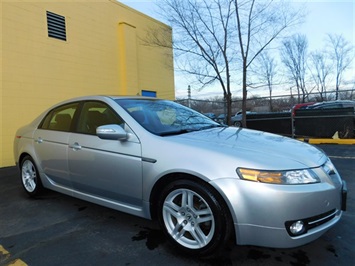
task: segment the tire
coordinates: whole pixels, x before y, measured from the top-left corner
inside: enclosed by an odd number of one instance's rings
[[[231,221],[228,209],[223,202],[210,187],[190,180],[177,180],[167,185],[161,193],[158,203],[158,220],[160,225],[170,242],[185,254],[202,256],[211,255],[224,246],[230,236],[231,228]]]
[[[239,121],[235,121],[234,124],[234,126],[238,127],[242,127],[242,123]]]
[[[32,197],[39,195],[42,192],[43,188],[38,172],[38,171],[33,160],[30,156],[25,156],[21,162],[21,183],[26,192]]]

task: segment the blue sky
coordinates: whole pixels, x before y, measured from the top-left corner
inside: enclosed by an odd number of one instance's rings
[[[322,41],[327,33],[331,33],[342,34],[350,42],[355,45],[355,0],[339,1],[318,1],[307,1],[307,8],[309,12],[306,22],[302,26],[299,31],[307,35],[311,48],[316,48],[319,46],[319,42]]]
[[[294,32],[305,34],[307,37],[309,44],[309,50],[313,51],[317,49],[322,49],[326,38],[326,34],[342,34],[348,42],[350,42],[355,48],[355,0],[293,0],[296,6],[305,5],[307,9],[308,13],[305,23],[294,31]],[[162,20],[155,12],[155,0],[118,0],[121,2],[139,11],[159,20]],[[176,89],[176,95],[185,94],[186,88],[185,90],[186,84],[181,89],[177,84]],[[355,61],[354,59],[352,70],[349,74],[350,76],[355,77]]]
[[[317,46],[317,43],[324,38],[325,34],[332,33],[343,34],[347,40],[355,45],[355,0],[310,0],[306,1],[302,0],[294,0],[295,4],[306,4],[308,12],[309,12],[305,23],[298,31],[306,34],[312,46]],[[155,0],[118,0],[121,2],[141,12],[160,20],[159,16],[154,12],[155,8]]]

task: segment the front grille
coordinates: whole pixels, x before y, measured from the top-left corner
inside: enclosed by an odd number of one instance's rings
[[[303,220],[305,221],[307,225],[307,229],[311,229],[321,225],[329,221],[334,218],[336,214],[336,210],[334,209],[330,211],[322,214],[320,215],[314,216],[310,218]]]

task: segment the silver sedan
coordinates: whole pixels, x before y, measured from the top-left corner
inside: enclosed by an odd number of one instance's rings
[[[211,254],[221,248],[228,239],[235,238],[236,244],[286,248],[298,246],[316,239],[339,221],[346,205],[346,186],[328,157],[317,148],[293,139],[248,129],[222,126],[201,114],[171,101],[140,97],[89,96],[66,101],[52,107],[28,125],[18,129],[14,143],[15,162],[20,168],[23,188],[31,196],[36,196],[45,188],[53,190],[134,215],[150,219],[156,219],[172,244],[186,253],[204,255]]]

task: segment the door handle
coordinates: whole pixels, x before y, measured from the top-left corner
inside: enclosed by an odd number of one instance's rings
[[[81,144],[80,146],[76,141],[74,144],[70,144],[69,147],[75,151],[80,150],[81,150],[82,146],[81,148]]]
[[[43,139],[40,137],[38,137],[37,140],[34,141],[39,144],[42,143],[43,143]]]

